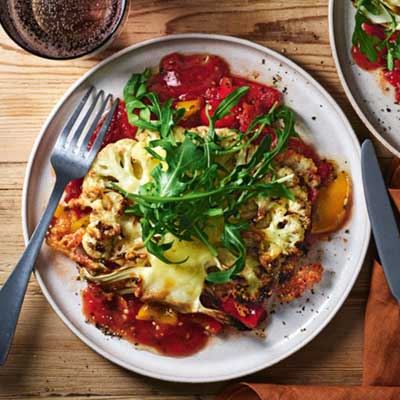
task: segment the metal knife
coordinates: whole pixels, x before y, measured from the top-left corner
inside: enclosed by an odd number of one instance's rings
[[[400,236],[388,193],[378,162],[374,147],[371,141],[367,139],[363,142],[361,152],[361,159],[363,186],[371,225],[381,263],[391,291],[394,297],[400,302]]]

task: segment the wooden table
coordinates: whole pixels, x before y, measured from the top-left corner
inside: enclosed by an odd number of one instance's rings
[[[123,33],[107,51],[91,59],[60,62],[45,60],[30,55],[19,49],[1,30],[0,35],[0,224],[3,228],[0,237],[0,284],[4,282],[24,248],[21,230],[20,203],[25,166],[34,140],[51,109],[67,88],[87,70],[109,55],[133,43],[165,34],[191,32],[201,32],[233,35],[257,42],[283,53],[311,73],[333,96],[344,110],[360,138],[367,135],[366,129],[355,114],[346,98],[338,78],[331,55],[328,36],[327,0],[197,0],[135,0]],[[140,376],[113,365],[88,348],[65,327],[47,303],[33,278],[27,294],[12,350],[6,366],[0,369],[0,399],[62,398],[67,397],[71,400],[88,398],[153,400],[158,399],[210,399],[224,384],[191,385],[166,383]],[[359,384],[362,372],[363,316],[368,293],[370,265],[374,253],[370,251],[359,279],[342,309],[329,325],[313,342],[291,357],[275,366],[246,378],[251,381],[280,383]],[[389,157],[380,147],[380,154],[383,164]]]

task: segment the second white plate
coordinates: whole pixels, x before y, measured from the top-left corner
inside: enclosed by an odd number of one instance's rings
[[[355,9],[350,0],[330,0],[329,7],[329,27],[332,52],[340,80],[348,98],[357,114],[375,137],[393,154],[400,158],[400,133],[399,129],[400,123],[400,105],[395,103],[393,88],[390,88],[388,84],[384,85],[388,90],[384,90],[383,85],[380,81],[378,72],[361,70],[354,62],[351,55],[352,39],[354,24]]]

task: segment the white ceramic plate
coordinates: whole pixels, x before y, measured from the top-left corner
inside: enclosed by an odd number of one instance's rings
[[[319,333],[337,312],[353,286],[362,264],[369,240],[370,230],[362,192],[359,145],[350,125],[341,110],[324,89],[304,71],[284,57],[266,48],[241,39],[214,35],[187,34],[154,39],[125,49],[96,66],[75,83],[56,106],[45,124],[34,146],[27,170],[23,199],[23,224],[25,241],[37,221],[49,194],[54,180],[49,161],[49,155],[61,125],[89,83],[121,97],[123,87],[132,72],[138,72],[149,66],[157,66],[163,56],[172,52],[196,53],[205,52],[220,55],[226,59],[235,73],[245,75],[259,74],[257,80],[269,84],[274,80],[285,93],[284,101],[297,112],[300,123],[298,129],[304,132],[305,140],[312,142],[321,154],[338,161],[341,166],[350,172],[354,183],[354,196],[351,217],[344,228],[333,236],[332,240],[321,244],[324,251],[322,262],[327,271],[322,282],[316,289],[315,293],[278,310],[270,320],[267,338],[262,340],[244,334],[231,337],[214,338],[204,350],[193,356],[185,358],[171,358],[136,349],[127,341],[106,337],[92,325],[85,323],[81,310],[79,291],[82,284],[75,280],[76,270],[72,262],[54,253],[44,246],[37,264],[36,277],[46,298],[63,321],[79,338],[100,354],[113,362],[133,371],[163,380],[193,382],[208,382],[228,379],[248,374],[272,365],[300,349]],[[300,310],[308,297],[305,310]]]
[[[330,0],[329,7],[329,24],[330,40],[332,51],[339,77],[348,98],[358,115],[374,136],[391,152],[400,158],[400,105],[394,103],[394,93],[393,88],[383,82],[376,71],[369,72],[361,69],[355,64],[351,56],[352,37],[354,26],[355,9],[350,0]]]

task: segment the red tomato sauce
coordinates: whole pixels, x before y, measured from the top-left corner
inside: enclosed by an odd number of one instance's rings
[[[386,71],[384,72],[384,76],[387,82],[389,82],[395,89],[396,96],[395,98],[397,103],[400,103],[400,60],[396,60],[394,64],[394,69],[391,71]]]
[[[188,356],[197,352],[205,346],[210,336],[219,333],[222,328],[221,324],[215,320],[205,315],[179,314],[178,323],[174,325],[157,323],[150,320],[140,320],[136,317],[143,303],[131,295],[122,296],[104,293],[98,285],[89,284],[82,294],[83,302],[83,312],[88,321],[94,323],[106,333],[122,337],[134,343],[150,347],[165,355],[174,356]]]
[[[160,72],[152,77],[150,83],[150,90],[155,91],[162,101],[172,98],[176,101],[200,99],[202,109],[183,124],[188,128],[198,126],[199,124],[208,125],[208,119],[206,115],[206,106],[209,107],[209,114],[212,115],[220,102],[239,86],[248,86],[249,90],[236,106],[232,108],[231,112],[216,123],[217,128],[225,127],[245,131],[254,118],[261,114],[268,112],[273,105],[281,101],[281,93],[276,89],[256,82],[232,75],[226,62],[218,56],[202,55],[185,55],[173,53],[163,58],[160,64]]]
[[[386,47],[378,51],[378,55],[377,60],[373,62],[369,60],[367,56],[362,53],[359,47],[355,46],[352,46],[351,53],[354,61],[362,69],[370,71],[380,69],[382,69],[382,75],[387,82],[395,88],[395,98],[396,102],[400,103],[400,60],[395,60],[393,71],[388,71],[386,67],[387,62],[386,57],[387,51]],[[368,35],[378,37],[381,41],[385,40],[386,36],[384,28],[380,25],[376,24],[364,23],[362,28]],[[399,33],[395,32],[388,41],[395,41]]]
[[[190,100],[195,99],[204,95],[208,89],[218,84],[222,77],[229,75],[229,68],[227,63],[218,56],[206,55],[185,55],[173,53],[163,58],[160,63],[160,72],[152,77],[150,83],[150,89],[158,94],[161,101],[165,101],[171,98],[178,100]]]
[[[359,47],[355,46],[352,46],[351,52],[353,59],[359,67],[365,70],[370,71],[378,69],[384,66],[385,65],[385,61],[383,57],[383,53],[379,53],[377,61],[373,62],[368,59],[367,56],[362,53]]]

